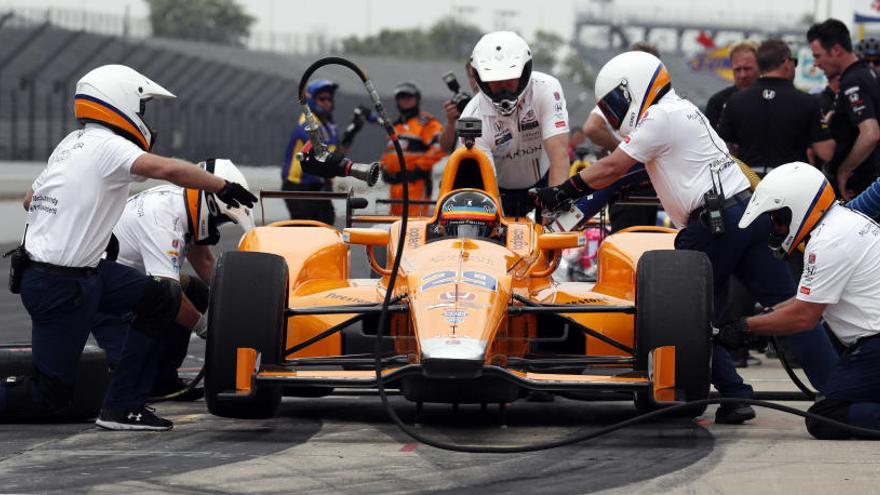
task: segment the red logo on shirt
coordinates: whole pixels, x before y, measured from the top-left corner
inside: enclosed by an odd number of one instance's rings
[[[179,243],[177,239],[173,239],[172,242],[172,246],[173,248],[177,248]]]
[[[626,136],[622,139],[624,139],[624,142],[628,144],[630,141],[630,137],[628,136]]]
[[[559,92],[554,92],[554,96],[556,101],[560,100],[561,97]]]
[[[811,253],[808,257],[808,264],[814,264],[816,259],[816,258],[815,254]]]
[[[800,293],[808,295],[811,293],[811,289],[809,287],[801,286],[800,289]]]
[[[560,128],[565,127],[566,123],[563,121],[559,121],[555,122],[555,128]]]

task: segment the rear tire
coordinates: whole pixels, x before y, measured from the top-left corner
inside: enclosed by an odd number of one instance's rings
[[[639,260],[637,268],[635,343],[636,370],[644,371],[648,369],[648,355],[653,349],[663,346],[676,346],[675,373],[677,400],[694,401],[708,398],[711,376],[711,322],[713,307],[713,287],[711,263],[705,254],[697,251],[679,250],[658,250],[644,253]],[[647,393],[637,393],[634,401],[640,411],[647,412],[662,407],[653,403]],[[702,414],[707,409],[704,405],[683,409],[672,416],[693,418]]]
[[[280,364],[283,359],[282,352],[287,320],[285,313],[288,303],[288,268],[285,259],[274,254],[251,252],[227,252],[218,261],[210,293],[208,332],[206,355],[205,393],[208,409],[214,415],[226,417],[252,419],[272,417],[275,413],[281,401],[281,387],[257,386],[251,398],[231,401],[218,399],[218,393],[235,391],[236,369],[236,347],[253,348],[259,352],[261,365]]]

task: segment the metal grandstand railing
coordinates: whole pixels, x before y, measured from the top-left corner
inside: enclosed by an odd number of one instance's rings
[[[7,23],[0,23],[0,26],[18,27],[46,23],[61,28],[126,38],[144,39],[153,33],[148,19],[133,17],[129,15],[110,14],[74,9],[46,8],[24,8],[11,9],[0,13],[0,20],[9,15]],[[245,41],[245,47],[256,50],[290,54],[309,55],[327,53],[341,49],[341,40],[329,37],[324,33],[317,32],[309,33],[288,33],[253,31]]]
[[[134,36],[126,38],[93,32],[103,29],[112,33],[109,22],[98,29],[96,21],[92,23],[94,30],[60,28],[57,24],[76,25],[72,19],[53,13],[43,17],[11,15],[0,15],[0,160],[45,160],[63,136],[80,126],[73,120],[72,101],[76,80],[91,68],[110,63],[122,63],[144,72],[178,94],[178,100],[153,102],[148,108],[147,120],[161,132],[155,151],[196,161],[212,157],[228,157],[242,164],[277,165],[281,162],[289,134],[294,124],[295,82],[293,78],[263,73],[151,46]]]

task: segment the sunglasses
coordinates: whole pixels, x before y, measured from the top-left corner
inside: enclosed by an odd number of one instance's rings
[[[798,65],[798,58],[794,57],[789,57],[788,59],[792,61],[794,67],[797,67]]]

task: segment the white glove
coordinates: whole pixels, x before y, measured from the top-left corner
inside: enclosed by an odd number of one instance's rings
[[[205,313],[200,315],[199,319],[196,323],[192,328],[192,331],[198,336],[203,339],[206,339],[208,330],[207,325],[207,313]]]

